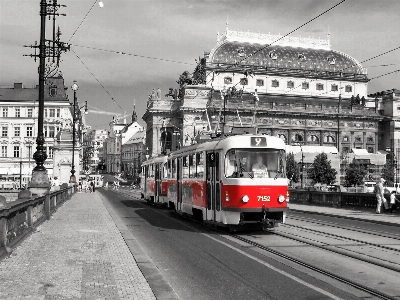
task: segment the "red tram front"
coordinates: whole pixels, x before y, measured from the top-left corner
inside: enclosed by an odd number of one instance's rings
[[[285,143],[278,137],[260,135],[236,135],[191,146],[172,153],[168,156],[168,201],[179,212],[192,215],[206,222],[229,226],[249,224],[260,224],[265,228],[272,227],[277,223],[284,223],[289,199],[288,186],[286,175]]]

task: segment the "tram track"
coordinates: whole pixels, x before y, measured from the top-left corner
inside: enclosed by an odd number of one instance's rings
[[[254,241],[244,236],[232,233],[228,233],[226,230],[222,230],[214,226],[206,226],[216,232],[221,236],[224,237],[228,236],[241,242],[250,245],[275,256],[295,264],[324,276],[328,277],[351,287],[369,294],[380,299],[399,299],[381,291],[372,288],[345,277],[326,270],[306,262],[277,250]],[[400,272],[400,267],[393,268],[393,267],[387,264],[383,264],[376,261],[365,259],[361,259],[354,254],[338,251],[333,251],[333,250],[302,239],[300,237],[296,238],[292,236],[286,235],[283,233],[278,233],[270,230],[269,233],[288,239],[297,241],[313,247],[343,255],[349,258],[360,260],[360,261],[378,266],[382,268],[391,270],[396,272]],[[190,220],[198,225],[205,225],[203,223],[190,218]],[[136,200],[140,200],[139,198],[130,194],[129,196]],[[127,197],[127,194],[119,192]],[[182,217],[181,213],[176,215]],[[398,253],[400,250],[395,249]],[[361,243],[363,241],[356,241]],[[315,231],[320,234],[321,232]]]

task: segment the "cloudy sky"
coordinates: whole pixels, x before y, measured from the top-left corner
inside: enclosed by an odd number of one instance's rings
[[[61,4],[68,5],[58,11],[67,15],[58,17],[57,21],[62,33],[61,41],[72,43],[71,50],[63,55],[60,69],[64,75],[65,83],[69,88],[75,79],[79,84],[78,99],[80,103],[88,101],[90,110],[96,108],[117,113],[131,113],[135,99],[139,118],[144,114],[148,96],[152,88],[161,88],[164,95],[170,87],[177,87],[176,80],[183,71],[193,71],[196,59],[215,46],[217,33],[225,30],[227,19],[231,30],[258,32],[284,35],[306,23],[326,10],[338,4],[341,0],[152,0],[102,0],[104,6],[100,7],[99,0],[57,0]],[[368,93],[396,88],[400,89],[400,72],[374,78],[400,69],[400,49],[381,55],[400,46],[399,18],[400,0],[346,0],[338,6],[290,35],[293,36],[324,38],[330,31],[332,49],[343,52],[353,57],[368,69],[370,81]],[[40,39],[40,0],[0,0],[0,86],[12,86],[14,82],[22,82],[26,88],[38,84],[37,61],[22,55],[32,53],[31,49],[22,46],[33,44]],[[91,113],[86,120],[95,128],[107,128],[112,116]],[[47,19],[46,28],[51,29],[52,22]],[[69,99],[73,99],[71,89],[68,88]],[[51,39],[51,32],[47,31],[47,38]],[[121,56],[117,51],[127,53]]]

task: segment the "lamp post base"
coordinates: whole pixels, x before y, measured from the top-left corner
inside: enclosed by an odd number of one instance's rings
[[[28,190],[29,190],[34,194],[41,195],[45,195],[50,189],[51,184],[46,170],[37,171],[33,170],[32,172],[32,176],[31,180],[28,184]]]

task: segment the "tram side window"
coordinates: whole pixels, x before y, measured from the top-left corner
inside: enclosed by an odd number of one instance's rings
[[[172,173],[171,162],[169,159],[167,162],[167,170],[168,168],[167,173],[167,178],[171,178]]]
[[[189,178],[196,178],[196,158],[194,154],[190,155],[189,156]]]
[[[172,178],[175,178],[176,180],[177,176],[177,172],[176,163],[176,159],[173,159],[172,162]]]
[[[203,153],[197,153],[196,156],[196,165],[197,163],[196,170],[196,177],[200,179],[202,179],[204,176],[204,157]]]
[[[167,179],[168,177],[168,172],[167,163],[164,163],[163,166],[162,170],[163,174],[162,172],[162,177],[163,179]]]
[[[151,165],[150,168],[150,176],[148,177],[154,178],[154,165]]]
[[[183,158],[182,156],[182,178],[188,178],[189,176],[189,171],[188,160],[188,156],[184,156]]]

